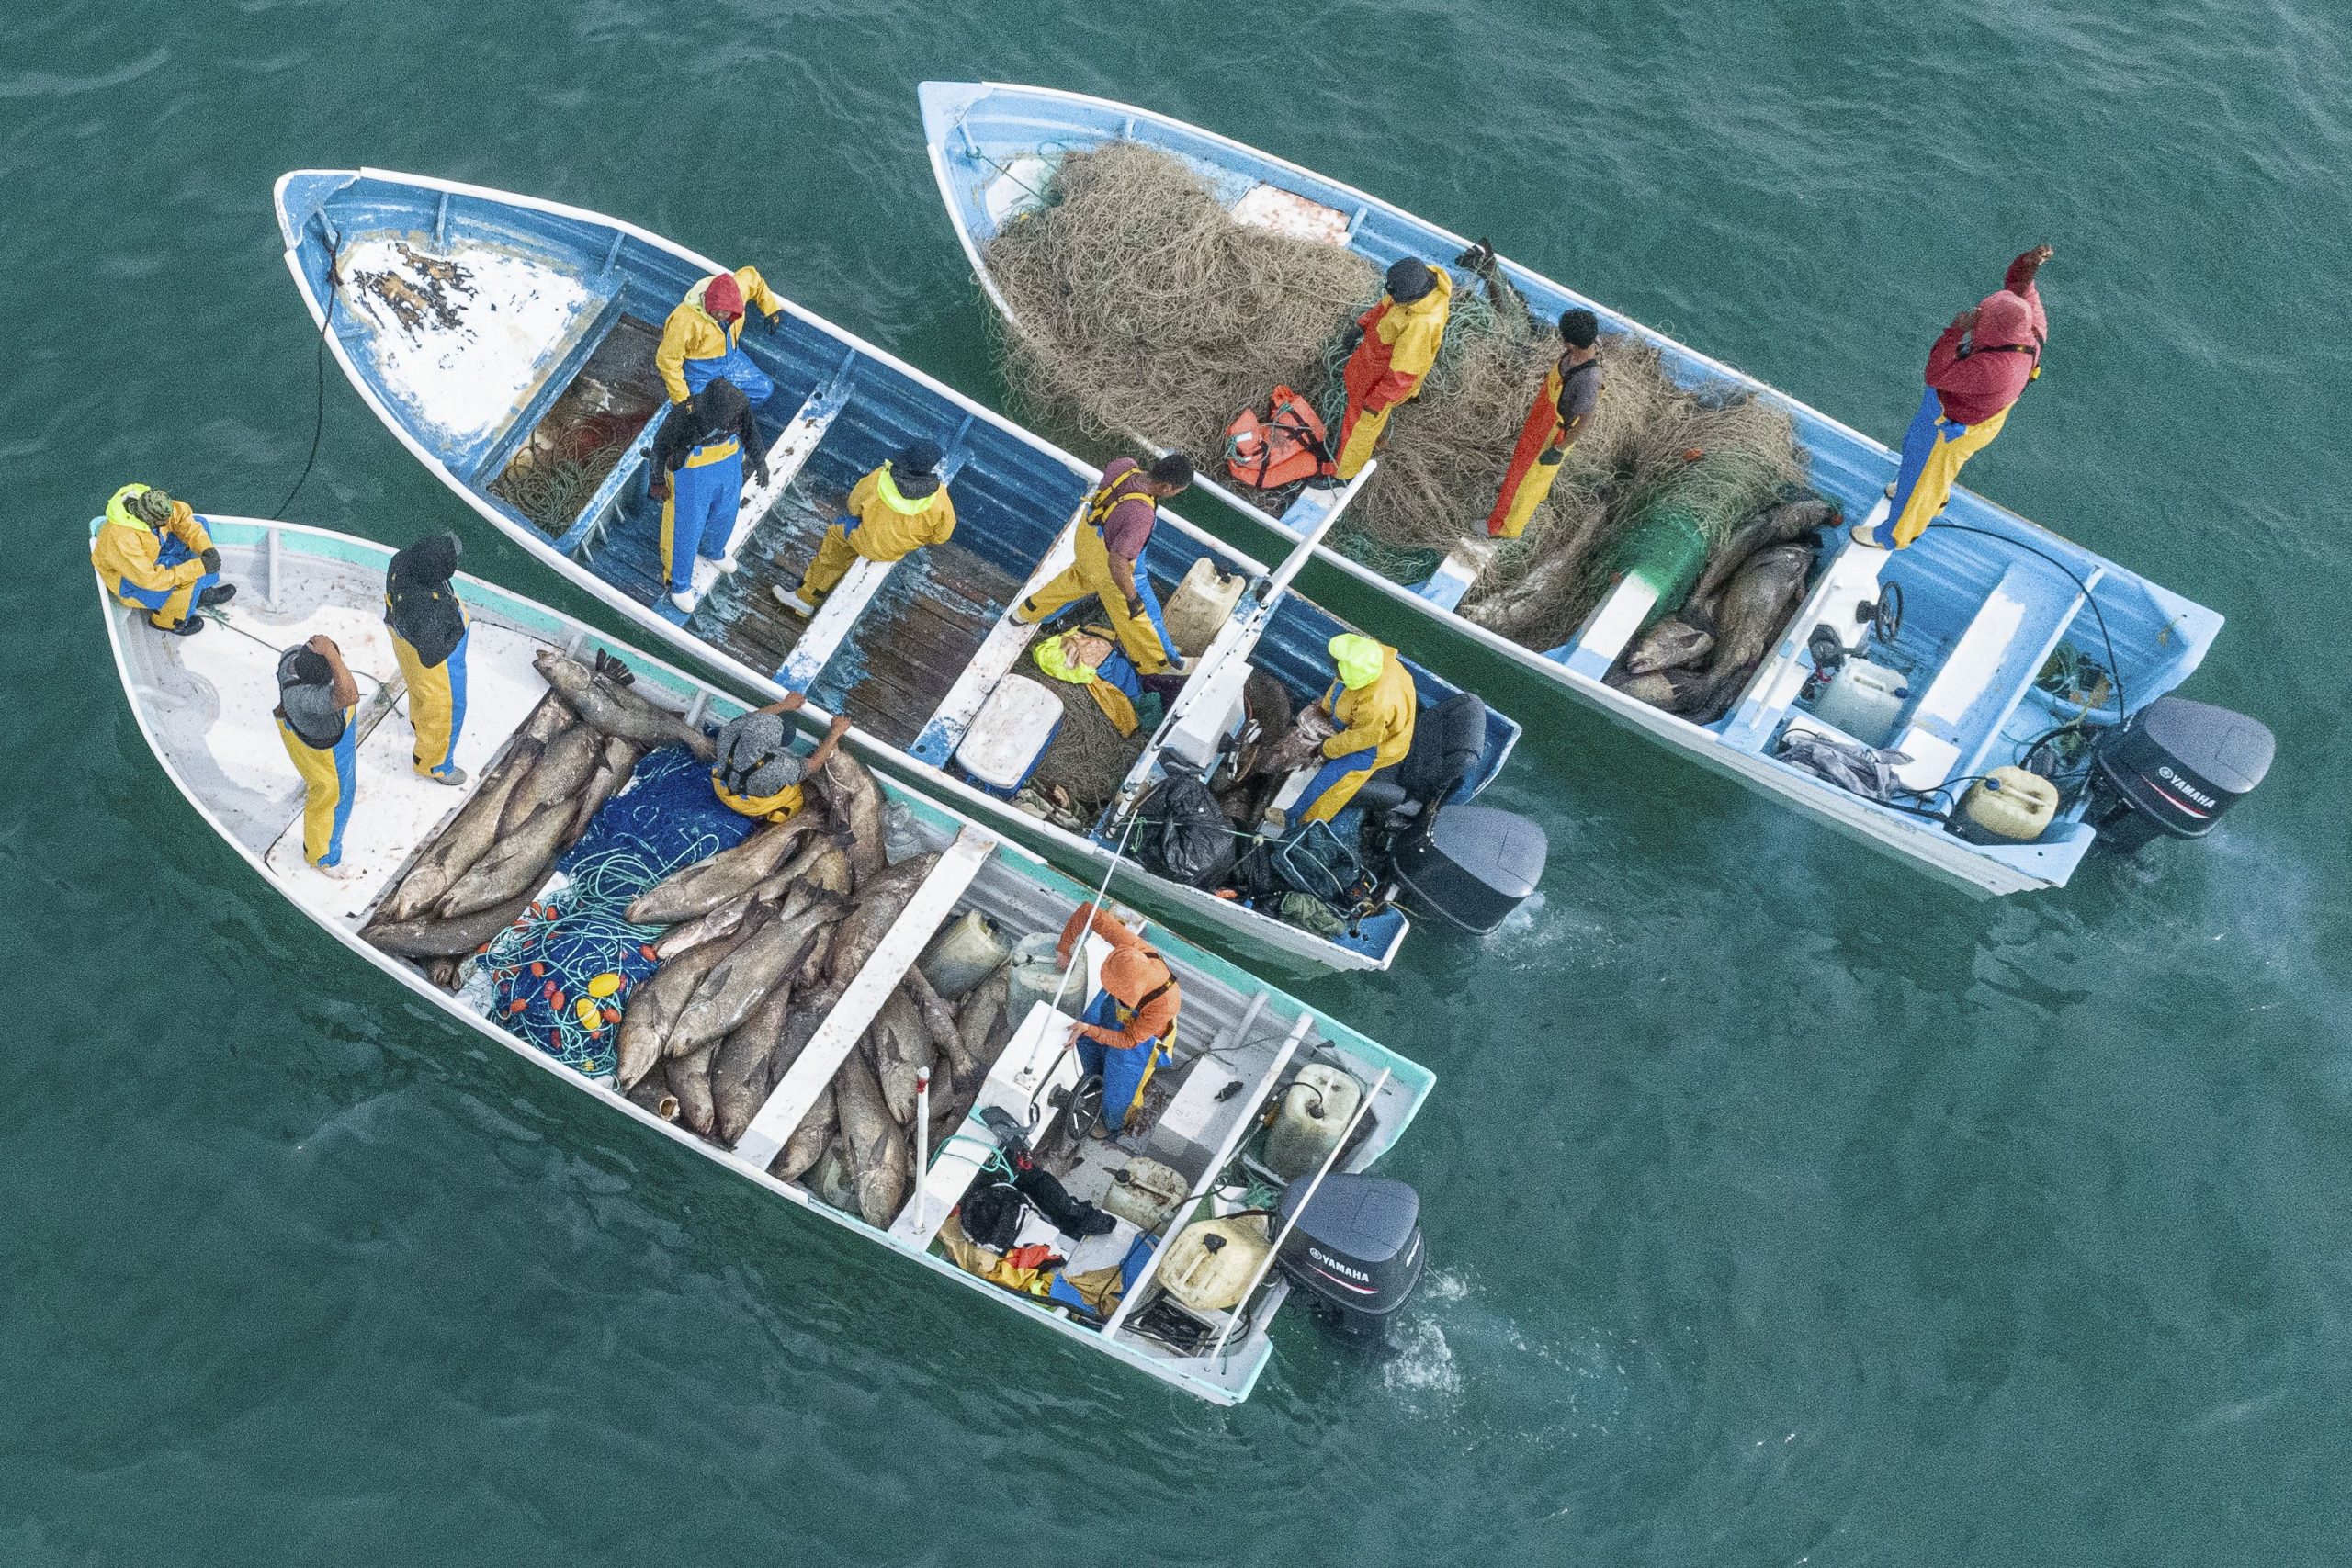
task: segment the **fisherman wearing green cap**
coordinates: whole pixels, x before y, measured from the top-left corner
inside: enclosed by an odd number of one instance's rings
[[[1338,677],[1314,708],[1338,727],[1321,744],[1322,764],[1299,796],[1292,821],[1331,821],[1375,772],[1399,762],[1410,749],[1418,706],[1417,691],[1396,649],[1360,634],[1341,633],[1327,644]]]
[[[129,607],[144,611],[150,626],[168,634],[188,636],[201,631],[204,622],[195,612],[228,601],[235,589],[220,581],[220,558],[202,518],[158,488],[135,483],[123,486],[111,496],[93,543],[93,562],[107,590]]]

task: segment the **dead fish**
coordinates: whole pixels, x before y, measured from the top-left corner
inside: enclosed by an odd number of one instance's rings
[[[836,1126],[831,1133],[823,1154],[809,1175],[808,1184],[820,1201],[842,1212],[853,1214],[858,1213],[857,1189],[844,1143]]]
[[[795,1004],[787,1017],[781,1036],[768,1064],[768,1087],[771,1093],[797,1063],[816,1032],[839,1002],[847,987],[846,983],[826,980],[807,990],[796,990]]]
[[[964,1054],[975,1063],[983,1076],[993,1065],[1010,1037],[1009,1005],[1009,976],[1001,966],[964,999],[957,1015],[957,1026]]]
[[[633,693],[597,677],[589,667],[549,648],[535,656],[534,663],[549,686],[579,717],[605,733],[621,737],[650,748],[683,743],[700,760],[708,761],[716,755],[713,740],[679,716],[657,706]]]
[[[444,957],[432,959],[426,965],[427,977],[434,986],[447,991],[456,991],[458,962],[455,957]]]
[[[1704,618],[1702,612],[1690,611],[1682,615],[1663,618],[1639,637],[1623,658],[1623,671],[1629,676],[1642,676],[1657,671],[1693,665],[1713,647],[1714,637],[1712,623]]]
[[[672,1024],[702,979],[733,945],[733,938],[708,942],[662,964],[632,993],[624,1014],[618,1045],[617,1080],[625,1089],[635,1087],[662,1057],[662,1043]]]
[[[542,746],[575,721],[574,716],[555,694],[551,692],[540,698],[518,732],[520,738],[529,739]]]
[[[788,979],[773,987],[764,998],[720,1043],[709,1074],[716,1111],[717,1140],[731,1148],[740,1141],[770,1093],[768,1063],[780,1043],[792,1004],[793,989]]]
[[[574,813],[571,801],[552,800],[544,804],[529,820],[494,844],[448,890],[436,907],[443,916],[450,919],[499,904],[533,890],[543,882]]]
[[[716,1043],[696,1052],[669,1059],[666,1064],[670,1087],[680,1105],[677,1120],[699,1135],[709,1136],[715,1125],[715,1109],[711,1078],[713,1063],[718,1048]]]
[[[1668,713],[1686,713],[1702,700],[1710,689],[1709,676],[1703,670],[1670,669],[1622,678],[1611,676],[1606,683],[1632,697]]]
[[[916,1112],[919,1079],[936,1066],[936,1047],[914,1003],[902,987],[890,992],[861,1043],[876,1069],[890,1115],[902,1127],[912,1127]]]
[[[1828,523],[1837,513],[1832,504],[1813,497],[1772,507],[1740,525],[1711,556],[1701,577],[1685,602],[1710,607],[1720,591],[1753,556],[1766,547],[1796,540]]]
[[[965,1050],[954,1010],[917,969],[910,969],[901,987],[916,1009],[933,1044],[935,1055],[959,1090],[966,1083],[976,1083],[984,1074],[978,1067],[977,1059]]]
[[[508,800],[498,823],[498,837],[502,840],[518,831],[543,806],[552,802],[573,802],[588,783],[599,761],[605,737],[586,725],[572,725],[548,742],[529,774],[517,785]]]
[[[413,865],[379,911],[377,919],[388,922],[413,921],[433,908],[455,880],[471,867],[494,840],[504,805],[541,755],[541,742],[527,738],[514,741],[500,762]]]
[[[1463,610],[1466,619],[1508,637],[1530,626],[1568,595],[1582,561],[1582,551],[1565,550],[1546,558],[1515,584]]]
[[[854,886],[849,861],[842,845],[831,837],[822,837],[805,847],[776,874],[816,890],[846,897]]]
[[[830,1083],[821,1089],[797,1128],[793,1132],[769,1167],[770,1173],[785,1180],[795,1180],[818,1164],[832,1143],[836,1125],[835,1096]]]
[[[516,900],[455,919],[430,918],[373,926],[363,932],[365,939],[381,951],[413,958],[456,956],[471,953],[501,933],[531,905],[530,894]]]
[[[630,778],[640,754],[636,747],[619,738],[607,737],[596,770],[580,797],[574,818],[566,835],[565,848],[578,841],[596,815]]]
[[[1709,690],[1706,699],[1690,711],[1697,723],[1713,722],[1736,697],[1758,662],[1781,636],[1805,586],[1815,555],[1810,546],[1781,545],[1760,551],[1731,579],[1721,601],[1716,645],[1709,669]]]
[[[940,857],[936,852],[914,857],[889,867],[869,879],[860,877],[858,903],[839,921],[829,958],[829,974],[836,979],[848,980],[864,965]]]
[[[736,845],[680,870],[638,897],[626,910],[626,919],[636,924],[672,924],[689,919],[746,894],[775,873],[786,856],[817,825],[805,814],[785,824],[764,827]]]
[[[655,944],[657,957],[665,962],[706,942],[735,932],[754,907],[756,900],[746,898],[724,904],[692,920],[672,927]]]
[[[869,880],[886,870],[882,795],[870,771],[844,750],[836,750],[822,772],[831,816],[850,839],[845,848],[855,888],[862,892]]]
[[[820,933],[839,914],[840,905],[829,900],[810,905],[794,915],[765,920],[736,944],[703,978],[664,1040],[664,1055],[673,1057],[717,1043],[746,1019],[773,988],[797,969]]]
[[[871,1226],[887,1227],[905,1200],[910,1157],[905,1131],[890,1111],[881,1082],[862,1051],[852,1051],[833,1080],[840,1136],[849,1178],[854,1188],[856,1211]]]
[[[664,1121],[675,1121],[681,1113],[681,1101],[671,1092],[667,1076],[658,1063],[655,1068],[627,1092],[628,1099]]]

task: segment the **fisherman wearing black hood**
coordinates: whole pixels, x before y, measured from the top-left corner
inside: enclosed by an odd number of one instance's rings
[[[1445,270],[1406,255],[1386,269],[1385,293],[1373,308],[1356,320],[1343,376],[1347,398],[1335,474],[1342,481],[1352,479],[1370,460],[1393,409],[1417,395],[1438,354],[1450,312],[1453,281]]]
[[[693,567],[696,559],[724,560],[733,537],[747,464],[760,485],[767,484],[766,448],[745,393],[730,380],[713,379],[682,403],[673,404],[652,445],[648,492],[662,503],[659,549],[671,605],[689,615],[699,601]]]
[[[829,527],[796,592],[775,587],[775,597],[788,609],[807,617],[839,583],[857,558],[894,563],[921,547],[947,542],[956,525],[955,507],[938,471],[944,457],[937,442],[918,438],[859,480],[848,495],[844,513]]]
[[[455,534],[444,532],[426,536],[396,553],[387,571],[385,617],[405,687],[414,739],[413,761],[416,772],[447,786],[462,785],[468,775],[454,761],[467,707],[466,657],[469,625],[452,581],[461,546]]]

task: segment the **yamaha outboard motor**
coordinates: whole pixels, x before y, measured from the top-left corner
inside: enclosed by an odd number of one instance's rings
[[[2161,835],[2189,840],[2205,836],[2226,810],[2261,783],[2273,759],[2276,740],[2267,728],[2254,718],[2217,706],[2168,695],[2160,698],[2101,738],[2095,750],[2086,818],[2104,845],[2129,853]]]
[[[1531,819],[1494,807],[1444,802],[1483,765],[1487,711],[1478,695],[1463,692],[1419,716],[1410,750],[1394,771],[1395,782],[1376,773],[1357,795],[1370,814],[1385,811],[1388,869],[1409,908],[1435,915],[1459,929],[1481,934],[1491,931],[1536,888],[1544,868],[1549,844],[1542,829]]]
[[[1337,1312],[1342,1329],[1351,1337],[1374,1344],[1385,1343],[1388,1322],[1417,1288],[1426,1265],[1417,1191],[1402,1180],[1335,1171],[1325,1177],[1307,1202],[1308,1181],[1295,1183],[1283,1196],[1274,1223],[1278,1232],[1298,1215],[1278,1258],[1281,1268],[1297,1286]]]

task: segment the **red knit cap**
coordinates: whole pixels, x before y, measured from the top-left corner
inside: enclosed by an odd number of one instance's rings
[[[722,273],[711,277],[705,289],[703,302],[706,310],[716,318],[730,318],[743,314],[743,300],[741,291],[737,279],[730,273]]]

